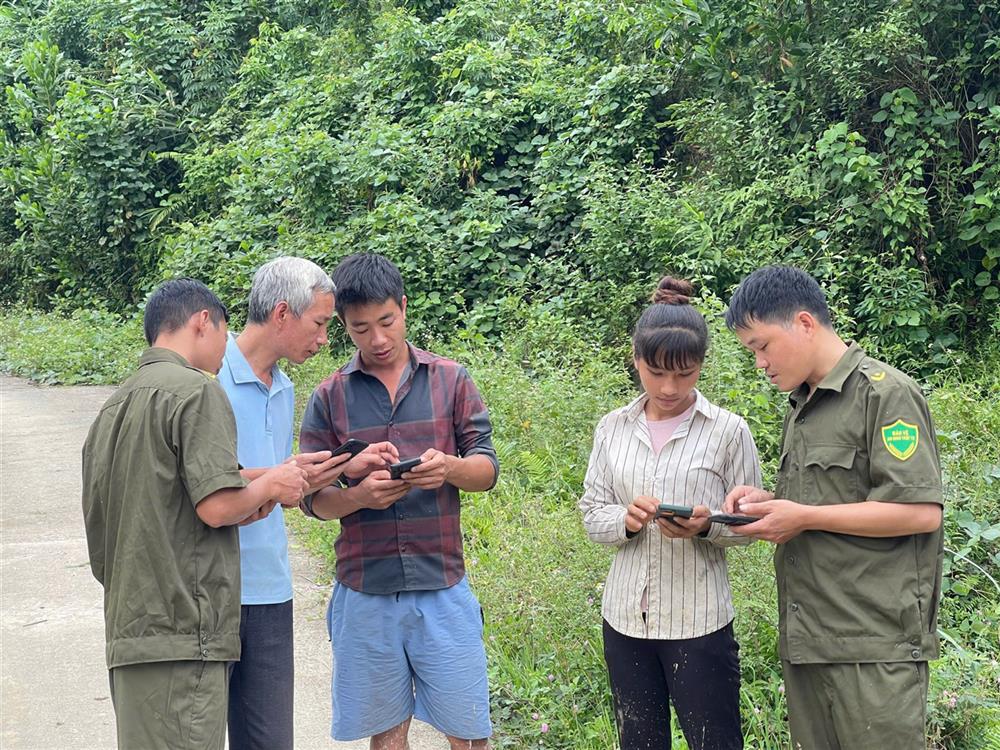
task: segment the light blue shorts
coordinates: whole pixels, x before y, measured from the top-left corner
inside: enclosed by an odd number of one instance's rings
[[[465,578],[448,589],[381,595],[363,594],[336,582],[326,617],[333,650],[332,711],[331,737],[338,741],[357,740],[387,731],[413,716],[430,724],[447,735],[461,739],[481,739],[492,735],[483,632],[482,611]]]

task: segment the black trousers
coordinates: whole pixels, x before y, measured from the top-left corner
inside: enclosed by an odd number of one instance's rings
[[[293,750],[293,700],[294,678],[293,653],[293,604],[291,600],[282,604],[242,605],[240,631],[242,650],[240,661],[234,662],[230,680],[228,722],[230,750]]]
[[[671,737],[669,703],[673,704],[685,737],[691,750],[742,750],[743,739],[739,707],[739,691],[740,679],[738,649],[731,623],[720,630],[698,638],[675,640],[664,640],[633,638],[617,632],[605,620],[603,624],[604,650],[612,691],[621,750],[663,750],[671,748]]]

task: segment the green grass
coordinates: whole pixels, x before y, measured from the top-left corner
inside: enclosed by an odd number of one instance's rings
[[[490,407],[503,472],[494,491],[464,496],[463,525],[469,576],[484,608],[497,748],[558,748],[566,750],[607,750],[617,744],[601,649],[600,596],[611,552],[587,541],[576,507],[594,427],[601,415],[631,398],[635,389],[624,366],[627,349],[601,350],[583,332],[543,316],[527,316],[523,326],[498,346],[463,338],[431,347],[466,363]],[[984,349],[979,364],[941,374],[931,388],[930,403],[939,433],[946,484],[946,592],[942,606],[943,658],[933,664],[929,704],[929,736],[932,747],[956,750],[997,747],[1000,735],[999,592],[991,579],[1000,580],[1000,514],[996,500],[1000,486],[1000,347]],[[0,315],[0,368],[51,382],[113,382],[129,371],[142,345],[135,320],[122,322],[100,315],[65,318],[16,310]],[[729,552],[743,678],[741,698],[748,747],[777,750],[788,746],[783,690],[776,652],[776,597],[769,545],[761,543]],[[709,397],[748,418],[761,450],[766,475],[772,474],[780,426],[781,398],[765,385],[727,331],[713,329],[713,350],[700,385]],[[292,530],[333,569],[336,522],[322,524],[291,513]],[[299,414],[314,386],[347,358],[325,352],[288,372],[296,383]],[[677,731],[675,747],[686,747]]]
[[[123,319],[114,315],[98,311],[77,311],[68,316],[13,308],[0,310],[0,370],[44,383],[76,384],[81,383],[113,384],[121,381],[133,369],[144,344],[140,318]]]

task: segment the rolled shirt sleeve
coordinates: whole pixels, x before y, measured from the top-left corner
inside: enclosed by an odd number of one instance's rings
[[[492,442],[492,427],[487,408],[475,384],[465,368],[461,367],[457,373],[454,404],[454,428],[458,455],[465,458],[474,455],[485,455],[494,466],[494,476],[489,489],[495,486],[499,473],[499,464],[496,452]]]

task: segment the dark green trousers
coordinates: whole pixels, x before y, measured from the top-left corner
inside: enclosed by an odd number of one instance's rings
[[[113,668],[109,674],[112,700],[114,704],[119,750],[222,750],[225,744],[230,662],[192,661],[169,661],[131,665]]]
[[[866,748],[881,750],[922,750],[926,747],[925,724],[928,677],[927,662],[897,662],[826,664],[794,664],[782,661],[793,750],[859,750]]]

